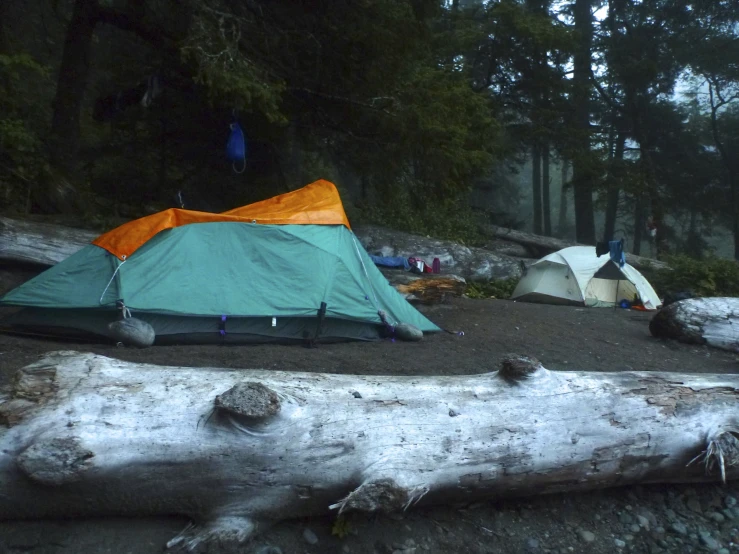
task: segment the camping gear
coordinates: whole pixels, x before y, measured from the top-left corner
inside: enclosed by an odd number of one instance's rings
[[[246,140],[242,129],[236,119],[236,113],[234,110],[234,120],[230,125],[230,131],[226,146],[226,153],[227,157],[232,163],[232,167],[235,172],[240,174],[244,172],[246,168]],[[237,163],[242,163],[242,169],[237,169]]]
[[[432,265],[432,272],[435,274],[439,274],[441,269],[439,257],[435,257],[433,260]]]
[[[320,339],[378,340],[383,323],[377,312],[383,310],[390,324],[409,323],[424,332],[436,332],[441,330],[413,307],[386,280],[352,232],[336,188],[331,182],[320,180],[302,189],[220,214],[172,208],[123,225],[95,239],[93,243],[0,298],[0,305],[25,307],[1,322],[12,330],[109,338],[108,324],[117,318],[116,301],[121,300],[137,317],[152,326],[156,334],[155,344],[178,343],[290,341],[305,342]]]
[[[384,267],[395,268],[402,268],[407,271],[410,270],[410,265],[408,259],[404,257],[394,257],[380,256],[370,255],[370,259],[372,260],[375,265]]]
[[[621,299],[632,299],[636,295],[647,310],[656,310],[661,303],[655,291],[643,275],[627,263],[621,267],[610,258],[601,258],[596,253],[596,248],[591,246],[572,246],[548,255],[531,265],[519,282],[511,298],[524,301],[557,304],[583,305],[594,307],[616,307]]]

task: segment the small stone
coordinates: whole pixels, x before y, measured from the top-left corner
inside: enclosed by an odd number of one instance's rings
[[[540,546],[539,541],[533,538],[529,538],[526,542],[526,546],[527,550],[531,551],[535,551],[539,549]]]
[[[281,548],[273,546],[266,545],[259,548],[255,551],[255,554],[282,554]]]
[[[722,549],[718,550],[718,554],[730,554],[730,553],[729,549],[725,548],[720,548]]]
[[[701,514],[703,510],[702,509],[699,501],[696,496],[692,496],[686,501],[686,505],[689,509],[698,514]]]
[[[720,543],[715,539],[707,532],[702,532],[700,535],[700,540],[703,545],[711,551],[718,551],[721,547]]]
[[[626,542],[623,542],[625,541],[619,539],[615,539],[614,542],[615,546],[618,548],[623,548],[626,546]]]
[[[737,505],[737,501],[735,497],[731,496],[726,496],[724,500],[724,503],[727,508],[731,508]]]
[[[726,521],[726,519],[724,515],[718,512],[712,512],[709,517],[714,521],[717,523],[722,523]]]
[[[578,533],[580,537],[583,541],[587,543],[591,543],[595,541],[595,534],[589,531],[580,529]]]
[[[721,513],[723,514],[726,519],[731,520],[735,519],[735,515],[733,511],[729,509],[723,509]]]
[[[637,524],[632,524],[629,528],[630,532],[635,534],[640,532],[641,529],[639,525]]]
[[[671,509],[666,509],[665,512],[666,517],[670,523],[676,521],[677,517],[676,513]]]
[[[626,513],[622,513],[619,517],[619,521],[623,524],[625,525],[629,525],[633,523],[633,518],[630,514]]]
[[[303,537],[305,541],[312,545],[314,545],[318,543],[319,542],[318,538],[315,533],[311,530],[307,528],[306,528],[303,533]]]
[[[626,534],[625,536],[624,534],[624,540],[628,542],[630,542],[634,540],[634,536],[630,534]]]
[[[678,521],[675,521],[670,525],[670,529],[676,533],[684,536],[688,534],[688,531],[686,526],[682,523]]]
[[[637,515],[637,520],[638,526],[643,528],[647,530],[647,532],[650,528],[650,521],[646,516],[642,515]]]
[[[362,395],[358,392],[357,391],[353,391],[352,394],[354,398],[362,399]]]
[[[659,526],[654,529],[653,533],[657,535],[661,535],[665,534],[665,528],[661,526]]]

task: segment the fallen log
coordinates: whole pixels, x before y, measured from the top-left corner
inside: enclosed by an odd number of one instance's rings
[[[168,543],[171,550],[195,551],[213,541],[243,543],[273,521],[330,512],[388,512],[450,500],[552,493],[640,483],[713,481],[739,478],[739,375],[698,375],[642,372],[602,373],[548,371],[532,358],[510,356],[497,372],[463,377],[388,377],[205,368],[163,367],[131,363],[91,354],[56,352],[20,371],[0,409],[0,485],[0,519],[115,515],[184,514],[196,521]]]
[[[51,224],[28,221],[24,221],[0,217],[0,261],[47,266],[55,265],[78,251],[95,239],[98,234],[85,230]]]
[[[532,234],[521,231],[489,224],[481,225],[481,230],[485,235],[514,242],[525,246],[530,249],[530,256],[539,258],[568,247],[581,245],[577,243],[556,238]],[[626,258],[627,262],[638,270],[659,269],[667,269],[668,265],[664,262],[657,260],[636,255],[630,253],[626,253]]]
[[[649,328],[652,335],[658,338],[675,339],[683,343],[706,345],[733,352],[739,352],[739,298],[722,297],[687,299],[667,305],[652,318]]]

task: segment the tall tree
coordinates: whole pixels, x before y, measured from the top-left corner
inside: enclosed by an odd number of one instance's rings
[[[552,236],[551,215],[550,184],[551,184],[550,173],[550,153],[549,144],[545,143],[542,148],[542,200],[543,222],[543,231],[546,236]]]
[[[572,183],[574,192],[576,236],[577,241],[586,244],[595,244],[595,229],[592,184],[596,176],[594,172],[591,157],[590,100],[592,87],[591,76],[593,26],[592,21],[592,0],[575,0],[573,13],[577,35],[577,44],[574,56],[574,66],[572,100],[574,112],[575,136],[575,150],[572,157],[573,172]]]
[[[539,147],[536,143],[532,149],[532,185],[533,207],[533,232],[540,235],[543,231],[542,222],[542,190],[541,167],[542,155]]]

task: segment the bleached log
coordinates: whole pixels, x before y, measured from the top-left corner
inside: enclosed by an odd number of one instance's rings
[[[535,359],[511,356],[503,362],[500,371],[472,376],[438,377],[363,376],[234,369],[165,367],[130,363],[92,354],[57,352],[19,371],[10,394],[0,405],[0,499],[0,519],[45,518],[92,515],[186,514],[196,521],[168,544],[171,549],[194,551],[210,541],[244,542],[272,521],[324,513],[395,511],[449,500],[551,493],[640,483],[687,482],[737,478],[739,375],[697,375],[639,372],[617,373],[557,372],[544,369]]]
[[[689,299],[670,304],[659,311],[650,322],[650,331],[653,336],[660,338],[676,339],[682,342],[696,344],[704,344],[721,349],[739,353],[739,298],[725,297],[710,297]]]
[[[494,225],[487,224],[480,227],[484,234],[501,239],[514,242],[526,246],[531,250],[530,255],[533,257],[542,257],[567,247],[580,245],[577,243],[552,237],[543,236]],[[638,270],[653,269],[665,269],[669,267],[665,262],[628,253],[626,254],[627,262]]]
[[[77,252],[96,238],[98,234],[85,230],[51,224],[28,221],[24,221],[0,217],[0,261],[47,266],[55,265],[69,256]]]

